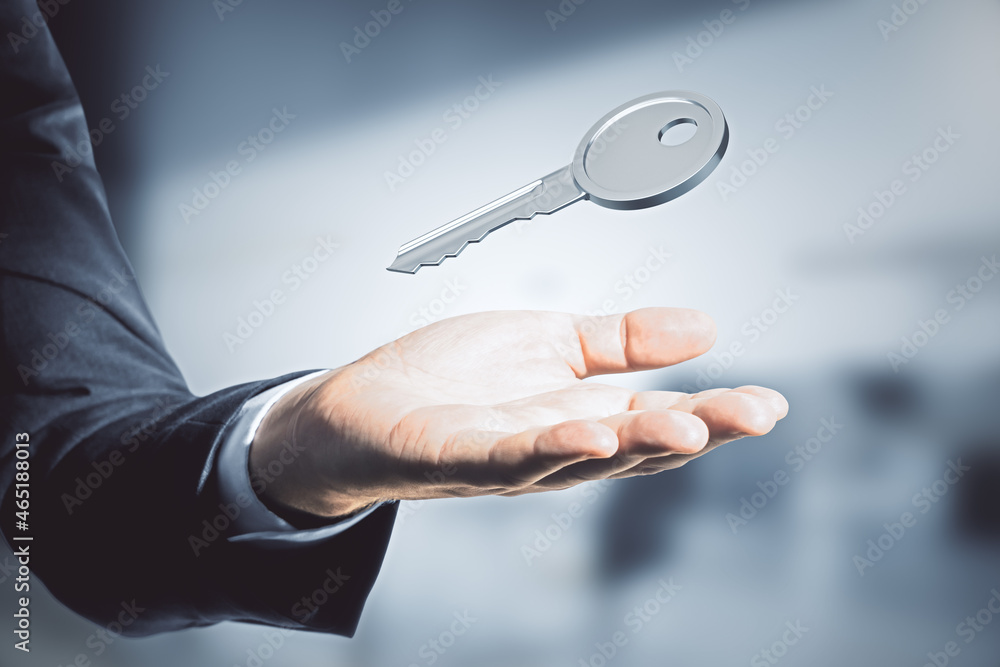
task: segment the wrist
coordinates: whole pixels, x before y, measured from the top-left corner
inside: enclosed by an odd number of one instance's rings
[[[314,397],[320,388],[337,374],[336,369],[303,383],[279,399],[268,411],[255,433],[249,452],[249,465],[254,491],[267,508],[296,527],[311,524],[305,517],[312,517],[321,523],[350,516],[372,505],[377,500],[359,497],[330,483],[326,468],[331,462],[329,458],[333,436],[329,429],[316,426]]]

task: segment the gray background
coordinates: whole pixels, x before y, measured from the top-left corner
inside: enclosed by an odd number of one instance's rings
[[[453,613],[467,611],[478,620],[434,665],[580,665],[619,629],[629,638],[610,665],[749,664],[796,620],[810,630],[780,660],[788,665],[920,665],[951,640],[962,650],[951,664],[992,666],[1000,649],[1000,618],[967,643],[956,627],[1000,590],[997,403],[1000,398],[999,281],[990,282],[960,311],[946,296],[999,250],[996,162],[1000,5],[984,0],[926,3],[886,40],[877,24],[894,12],[889,1],[703,3],[588,0],[553,29],[546,16],[559,2],[412,2],[349,64],[338,46],[387,3],[246,0],[220,18],[210,1],[193,0],[149,6],[71,2],[50,23],[81,91],[91,126],[111,116],[117,129],[96,148],[117,225],[169,347],[196,393],[298,369],[339,366],[417,326],[423,308],[437,318],[484,310],[521,308],[592,312],[610,300],[617,311],[660,304],[699,308],[717,319],[720,351],[742,341],[747,352],[724,371],[712,355],[680,367],[611,380],[638,389],[683,387],[712,370],[718,385],[763,384],[785,392],[792,412],[769,436],[732,445],[671,474],[534,497],[407,504],[355,639],[291,633],[264,665],[428,665],[420,647],[449,628]],[[714,176],[677,201],[642,212],[617,212],[586,204],[500,232],[443,265],[409,277],[385,272],[399,245],[567,163],[584,132],[609,109],[647,92],[681,88],[708,94],[723,107],[733,132],[729,152]],[[98,657],[86,641],[95,628],[37,591],[31,657],[0,646],[2,664],[64,665],[83,652],[97,665],[245,665],[265,640],[263,627],[232,624],[147,639],[117,641]],[[231,351],[222,337],[276,287],[289,297],[244,344]],[[233,158],[244,169],[201,214],[185,224],[178,208]],[[779,470],[790,472],[789,483],[735,535],[725,518]],[[914,526],[861,577],[852,560],[907,510],[918,516]],[[383,176],[437,127],[447,128],[447,141],[394,191]],[[942,307],[951,319],[896,373],[886,357]],[[244,163],[237,145],[266,125],[275,106],[297,116],[251,164]],[[110,105],[157,64],[170,74],[126,120],[115,117]],[[853,244],[843,230],[897,178],[907,191]],[[583,502],[585,513],[529,565],[521,552],[573,502]],[[655,593],[660,577],[682,586],[675,598],[635,634],[625,615]],[[958,458],[972,469],[924,514],[911,501]],[[295,291],[281,277],[329,235],[339,249]],[[781,148],[736,192],[724,199],[718,187],[771,137]],[[456,129],[441,116],[491,74],[502,85]],[[960,138],[914,183],[903,167],[948,128]],[[844,426],[799,472],[785,460],[830,418]],[[682,69],[673,58],[726,8],[736,19]],[[790,138],[775,124],[806,102],[814,85],[834,93]],[[790,290],[798,301],[756,340],[743,326],[766,315],[777,290]],[[666,268],[643,273],[650,246],[672,254]],[[0,600],[5,616],[14,603],[8,578]],[[626,275],[646,281],[632,294],[621,287]]]

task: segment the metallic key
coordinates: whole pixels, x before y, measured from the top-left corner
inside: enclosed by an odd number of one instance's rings
[[[597,122],[581,142],[571,164],[510,194],[401,246],[389,271],[414,274],[422,266],[440,265],[447,257],[455,257],[470,243],[478,243],[490,233],[516,220],[528,220],[539,214],[551,214],[579,200],[588,199],[607,208],[632,210],[650,207],[675,199],[701,183],[718,165],[728,146],[729,134],[725,117],[717,104],[705,96],[693,92],[673,91],[647,95],[619,107]],[[669,129],[682,124],[696,125],[694,135],[677,145],[666,145],[663,140]]]

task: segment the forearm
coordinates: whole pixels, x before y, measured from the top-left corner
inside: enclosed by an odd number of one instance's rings
[[[201,398],[193,397],[165,347],[111,223],[100,178],[89,154],[80,163],[70,157],[88,138],[86,122],[73,85],[46,27],[15,48],[0,47],[0,211],[0,320],[3,342],[0,363],[0,526],[8,540],[14,533],[14,433],[30,434],[32,569],[58,599],[103,626],[116,619],[125,605],[142,610],[123,630],[134,635],[230,620],[247,620],[351,635],[377,572],[392,526],[395,508],[387,507],[340,534],[305,544],[265,536],[229,534],[225,525],[230,509],[220,495],[214,473],[219,449],[241,407],[254,396],[294,376],[232,387]],[[22,18],[38,10],[30,0],[0,2],[0,35],[19,31]],[[330,570],[343,572],[336,597],[321,609],[303,610],[299,602],[324,585]]]

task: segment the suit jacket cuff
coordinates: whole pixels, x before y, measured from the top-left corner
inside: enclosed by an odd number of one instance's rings
[[[280,471],[261,471],[251,474],[249,467],[249,450],[256,432],[270,408],[295,387],[328,371],[316,371],[267,390],[247,401],[241,409],[234,423],[225,435],[215,468],[221,501],[233,517],[227,535],[229,541],[306,543],[320,541],[343,532],[367,517],[382,504],[377,504],[346,518],[334,521],[324,526],[303,530],[295,527],[269,509],[258,497],[254,489],[255,484],[265,483],[270,474],[280,474]]]

